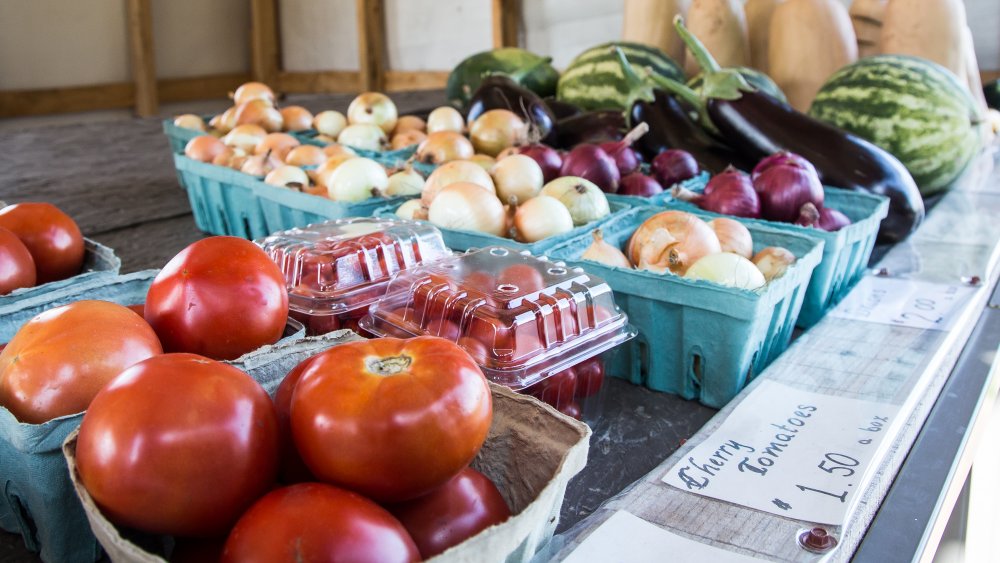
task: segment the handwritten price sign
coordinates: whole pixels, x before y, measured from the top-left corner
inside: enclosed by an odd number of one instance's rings
[[[717,429],[673,466],[661,480],[683,490],[784,516],[824,524],[842,524],[853,499],[866,487],[871,465],[898,410],[899,406],[820,394],[801,390],[776,382],[762,381],[752,394],[738,405]]]
[[[962,310],[962,306],[977,288],[958,284],[939,284],[919,281],[869,276],[862,279],[846,298],[828,314],[834,317],[931,330],[949,330]]]

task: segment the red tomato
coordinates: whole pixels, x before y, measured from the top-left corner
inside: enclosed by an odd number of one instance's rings
[[[467,467],[451,480],[433,491],[416,499],[388,507],[408,531],[419,549],[422,557],[428,559],[496,524],[503,522],[511,516],[510,510],[497,488],[487,477],[475,470]]]
[[[519,287],[519,293],[531,293],[541,291],[545,285],[543,275],[533,266],[526,264],[515,264],[504,269],[497,278],[497,286],[508,284]]]
[[[557,410],[566,415],[579,420],[582,416],[582,410],[580,404],[573,400],[567,401],[557,407]]]
[[[532,389],[540,387],[540,390],[531,393],[545,402],[557,408],[564,404],[573,400],[577,385],[577,377],[572,367],[554,374],[532,387]]]
[[[8,229],[0,228],[0,295],[6,295],[16,289],[35,286],[36,281],[36,270],[34,261],[28,249],[18,237]]]
[[[597,393],[603,387],[605,373],[603,363],[599,357],[596,357],[583,361],[573,368],[577,376],[576,397],[583,398],[589,397]]]
[[[159,336],[166,351],[196,353],[216,359],[234,359],[261,346],[274,343],[282,337],[288,314],[288,298],[281,271],[258,246],[246,240],[234,237],[219,236],[196,241],[170,260],[153,281],[146,298],[145,317]]]
[[[217,563],[221,557],[226,537],[207,538],[191,538],[175,537],[175,544],[168,560],[172,563]]]
[[[225,534],[244,510],[271,487],[277,471],[278,435],[276,410],[264,389],[248,375],[229,365],[192,354],[164,354],[136,364],[117,377],[96,396],[81,423],[77,445],[77,460],[82,483],[106,516],[115,523],[158,534],[209,537]]]
[[[22,326],[0,356],[0,405],[6,407],[19,421],[35,424],[84,411],[103,386],[129,366],[163,352],[159,342],[150,326],[126,307],[109,302],[88,300],[75,302],[43,312]]]
[[[297,364],[283,379],[274,396],[274,402],[279,428],[280,451],[279,466],[279,479],[285,483],[295,483],[315,480],[302,460],[295,447],[291,432],[290,419],[290,408],[293,391],[309,363],[314,357],[309,357]]]
[[[444,339],[424,336],[407,340],[387,338],[341,344],[314,357],[295,387],[291,405],[291,424],[294,441],[307,466],[320,479],[355,490],[380,502],[395,502],[417,497],[448,481],[472,460],[486,439],[492,416],[492,401],[487,381],[473,359],[462,348]]]
[[[84,258],[84,245],[81,231],[74,220],[50,203],[20,203],[0,209],[0,227],[10,230],[24,243],[34,259],[38,284],[64,279],[80,273]]]
[[[419,553],[415,544],[401,523],[382,507],[357,494],[331,485],[319,483],[302,483],[273,491],[259,500],[240,518],[227,539],[221,561],[225,563],[285,563],[320,562],[387,563],[420,561]]]
[[[145,305],[141,303],[139,304],[128,305],[127,308],[131,310],[137,314],[141,317],[144,317],[144,313]]]

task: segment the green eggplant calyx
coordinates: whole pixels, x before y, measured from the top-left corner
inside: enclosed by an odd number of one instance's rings
[[[735,69],[725,69],[720,66],[702,42],[687,29],[681,16],[677,14],[673,21],[678,34],[697,61],[704,74],[703,85],[701,89],[701,97],[717,99],[734,100],[742,97],[742,92],[752,92],[756,90]]]
[[[620,47],[613,45],[612,50],[616,57],[621,67],[628,90],[628,101],[626,105],[626,114],[634,103],[639,100],[650,102],[654,100],[653,86],[650,83],[650,78],[653,73],[647,68],[642,68],[638,69],[634,67],[624,54]]]

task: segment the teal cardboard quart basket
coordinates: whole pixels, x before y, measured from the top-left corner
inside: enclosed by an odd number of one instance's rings
[[[657,391],[672,393],[718,409],[724,406],[757,374],[787,348],[806,294],[806,288],[823,252],[822,241],[768,225],[752,224],[747,226],[752,234],[755,252],[767,246],[784,246],[798,258],[783,276],[755,291],[732,288],[701,280],[690,280],[678,276],[609,266],[579,258],[592,242],[590,232],[567,241],[549,250],[549,256],[583,268],[587,271],[606,280],[615,292],[616,300],[639,332],[639,336],[623,346],[617,360],[623,364],[610,371],[615,375],[627,374],[627,379]],[[647,219],[664,209],[642,205],[619,213],[600,227],[606,242],[623,249],[632,234]],[[708,214],[697,212],[699,216],[708,219]]]
[[[21,536],[27,549],[39,554],[43,561],[75,563],[89,563],[99,559],[101,552],[80,502],[75,494],[61,449],[64,439],[82,423],[83,413],[63,416],[41,424],[20,423],[7,409],[0,407],[0,529]],[[159,270],[147,270],[126,275],[91,279],[81,284],[66,287],[11,304],[0,304],[0,341],[8,342],[24,324],[43,311],[83,299],[97,299],[128,305],[143,303],[148,289]],[[241,369],[248,370],[270,356],[270,347],[264,347],[231,362]],[[296,341],[304,337],[304,329],[300,323],[290,320],[282,344]],[[272,394],[280,379],[269,373],[256,379]]]
[[[880,223],[888,214],[888,199],[882,196],[860,192],[824,187],[825,206],[843,212],[853,223],[835,232],[829,232],[814,228],[780,222],[732,217],[746,225],[762,225],[808,237],[824,243],[822,258],[811,278],[797,323],[800,328],[809,328],[821,320],[826,313],[843,299],[864,274],[874,247]],[[695,211],[710,217],[718,217],[722,215],[701,210],[694,204],[673,199],[669,193],[646,199],[616,196],[610,198],[636,203],[644,201],[648,204],[687,211]],[[681,185],[686,188],[698,192],[702,192],[708,179],[707,174]]]
[[[102,279],[118,275],[121,266],[121,262],[112,249],[85,237],[84,242],[84,261],[81,273],[66,279],[51,282],[28,288],[22,288],[0,297],[0,308],[9,307],[24,302],[39,299],[46,299],[46,295],[76,286],[83,286],[87,284],[100,283]],[[5,322],[0,318],[0,326]],[[1,343],[8,340],[0,340]]]

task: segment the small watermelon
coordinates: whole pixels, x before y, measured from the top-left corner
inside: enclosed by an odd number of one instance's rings
[[[909,171],[925,197],[947,189],[959,176],[982,147],[985,123],[968,91],[949,70],[930,61],[916,57],[897,55],[880,55],[865,58],[845,67],[833,74],[819,91],[812,104],[808,114],[868,140],[897,157]]]
[[[637,43],[620,41],[605,43],[591,48],[578,55],[564,71],[558,82],[557,98],[586,110],[610,109],[625,111],[634,92],[614,51],[617,46],[634,69],[648,68],[654,73],[683,83],[684,77],[680,67],[662,51],[654,47]],[[653,83],[647,80],[648,86],[653,87]]]
[[[749,84],[758,90],[768,94],[782,102],[787,103],[787,98],[774,81],[767,75],[755,69],[744,67],[732,67],[732,70],[736,70]],[[687,82],[687,86],[692,89],[700,93],[700,89],[703,81],[703,73],[699,73]]]
[[[516,82],[542,97],[551,96],[555,94],[559,74],[551,64],[551,58],[543,57],[519,48],[500,48],[471,55],[459,63],[450,73],[446,85],[446,94],[449,101],[459,107],[466,107],[471,96],[478,88],[484,76],[500,73],[508,76]]]

